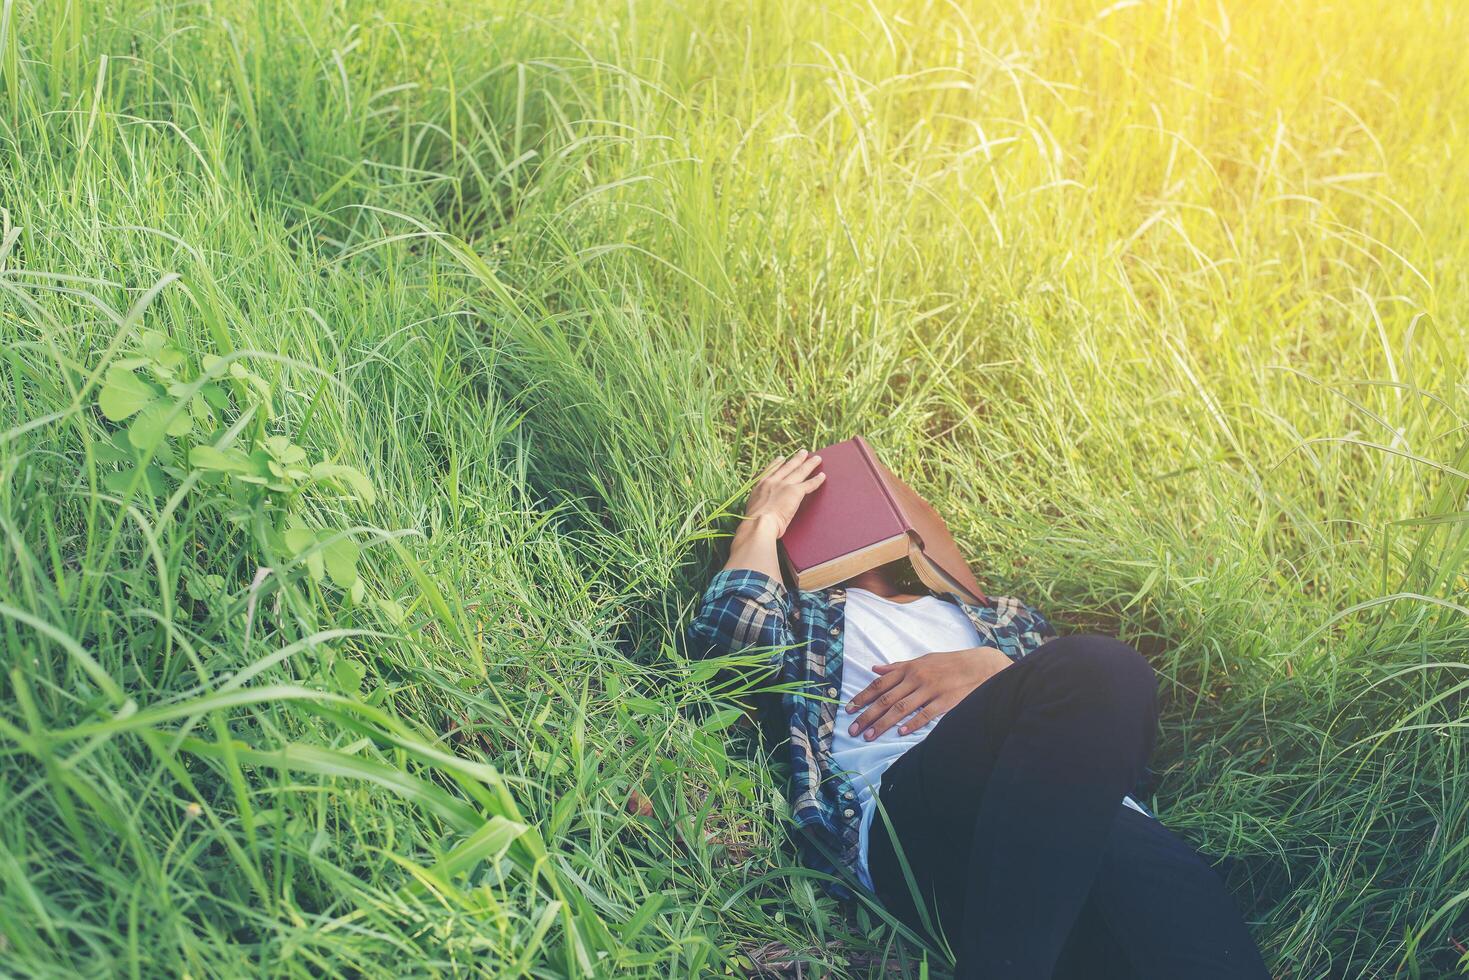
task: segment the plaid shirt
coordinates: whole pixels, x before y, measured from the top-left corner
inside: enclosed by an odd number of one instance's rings
[[[778,660],[782,714],[788,720],[791,781],[788,796],[795,825],[802,830],[803,858],[808,867],[834,874],[841,868],[856,876],[861,814],[852,780],[832,763],[832,747],[842,681],[846,592],[841,588],[791,593],[782,582],[750,569],[725,569],[716,575],[703,595],[701,606],[688,631],[689,648],[695,656],[709,656],[768,648]],[[1056,635],[1050,623],[1039,613],[1014,598],[988,597],[983,605],[969,605],[952,593],[938,596],[958,605],[977,629],[982,645],[994,646],[1016,661]],[[839,881],[828,886],[839,896],[851,894]]]

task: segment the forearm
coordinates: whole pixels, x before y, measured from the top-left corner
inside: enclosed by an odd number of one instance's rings
[[[733,536],[728,560],[724,566],[725,570],[748,569],[763,573],[778,581],[782,577],[776,547],[779,531],[778,520],[763,515],[741,521]]]
[[[691,655],[697,657],[719,656],[756,648],[774,650],[787,647],[794,642],[787,620],[789,595],[781,579],[775,544],[780,532],[780,525],[758,517],[742,521],[732,540],[728,562],[705,589],[699,610],[688,629]]]

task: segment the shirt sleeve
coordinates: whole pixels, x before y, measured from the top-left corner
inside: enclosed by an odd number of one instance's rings
[[[725,655],[752,649],[790,647],[796,642],[789,624],[790,596],[784,584],[764,573],[749,569],[724,569],[713,578],[703,595],[699,609],[686,634],[689,653],[696,658]]]
[[[990,596],[984,606],[970,606],[971,619],[979,630],[982,643],[999,649],[1013,660],[1018,660],[1033,652],[1057,635],[1053,625],[1039,611],[1012,597]]]

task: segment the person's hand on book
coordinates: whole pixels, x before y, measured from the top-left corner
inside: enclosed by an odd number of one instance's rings
[[[816,471],[822,459],[803,449],[788,457],[776,459],[759,474],[746,506],[746,517],[751,522],[768,521],[773,527],[776,539],[782,535],[795,515],[803,499],[824,482],[825,474]]]
[[[995,647],[977,647],[957,651],[935,652],[894,664],[878,664],[873,669],[879,676],[847,705],[848,714],[863,713],[849,726],[849,734],[856,736],[860,731],[869,742],[897,724],[900,736],[916,731],[940,717],[992,676],[1011,664],[1011,659]]]
[[[779,581],[781,574],[776,542],[785,532],[804,498],[824,482],[825,474],[815,471],[821,461],[821,457],[802,450],[792,455],[776,459],[759,474],[746,506],[746,516],[734,533],[725,569],[750,569]]]

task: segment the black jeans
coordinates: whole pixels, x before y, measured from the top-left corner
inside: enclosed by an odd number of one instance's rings
[[[1133,649],[1112,637],[1083,635],[1058,638],[989,679],[943,717],[925,739],[898,759],[882,778],[869,844],[869,866],[879,898],[893,913],[920,931],[925,927],[892,842],[895,835],[930,920],[941,927],[958,955],[957,977],[1032,980],[1044,978],[1269,978],[1261,957],[1221,878],[1198,853],[1156,821],[1121,804],[1145,771],[1155,738],[1157,684],[1148,663]]]

